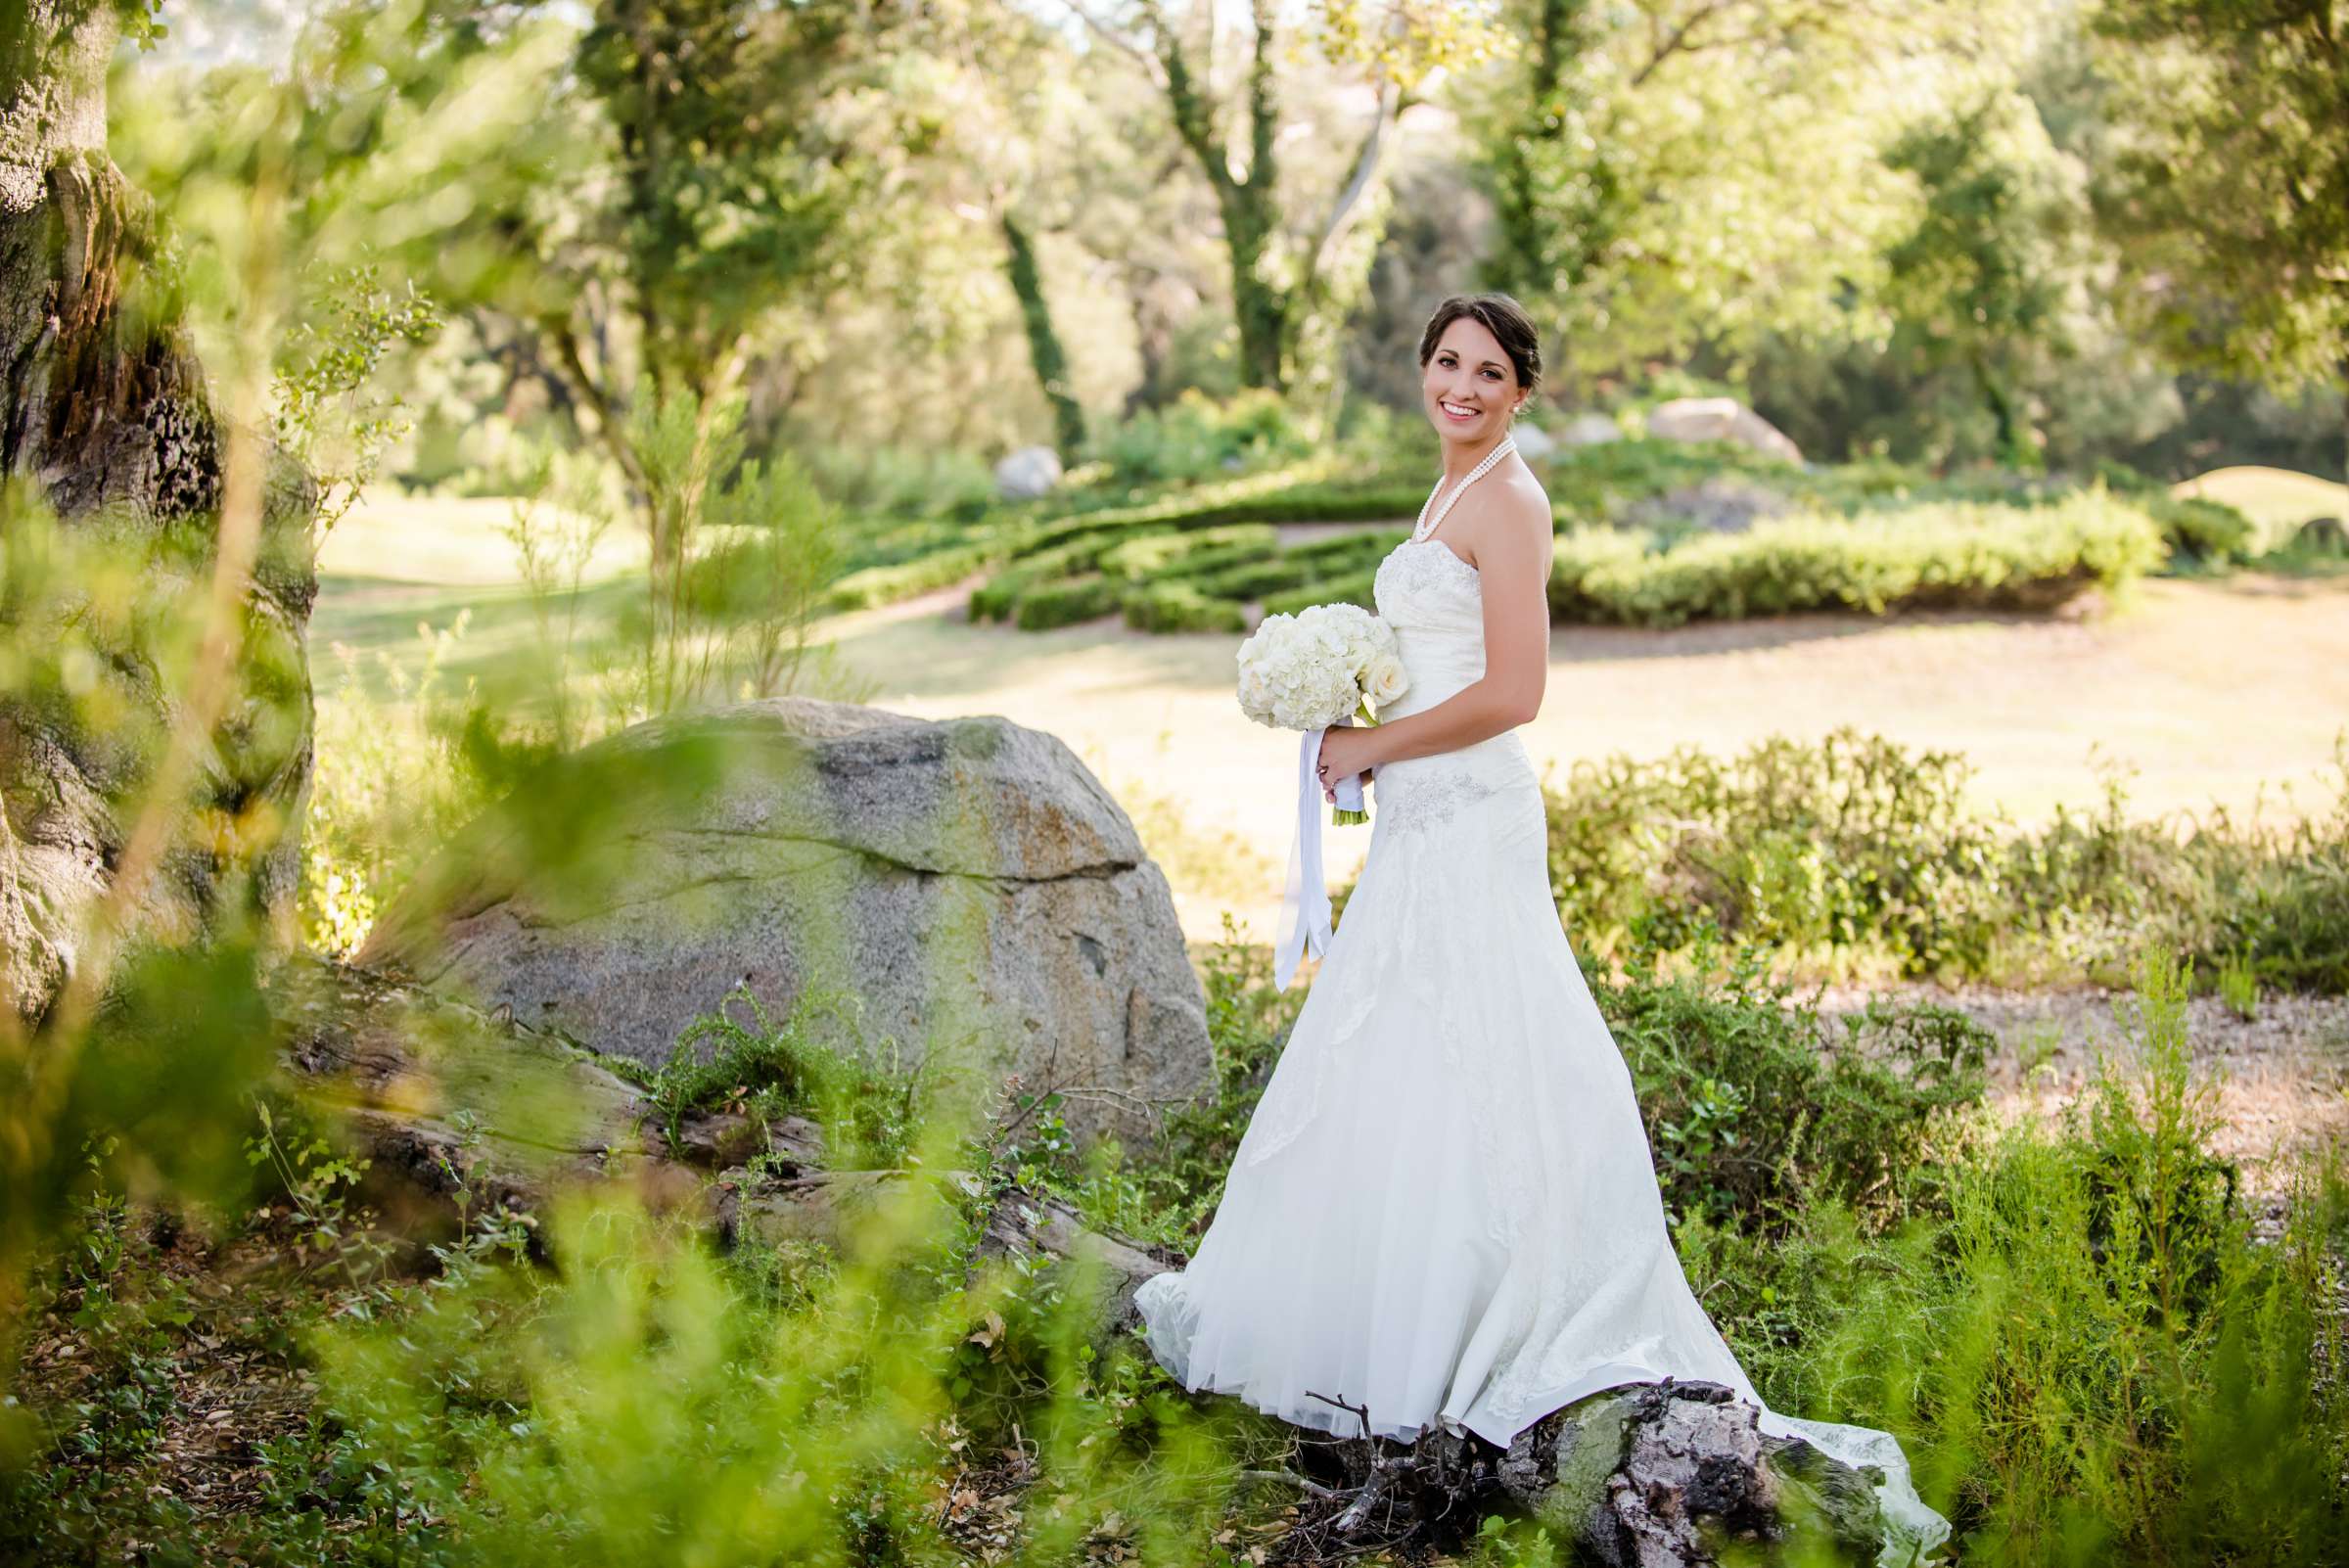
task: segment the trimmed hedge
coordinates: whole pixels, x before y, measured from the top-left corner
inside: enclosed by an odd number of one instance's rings
[[[1297,612],[1315,604],[1345,602],[1374,609],[1373,586],[1375,568],[1369,568],[1343,576],[1323,579],[1290,590],[1267,595],[1263,602],[1266,615]]]
[[[1176,581],[1143,585],[1128,589],[1121,603],[1127,624],[1141,630],[1162,633],[1208,631],[1234,633],[1247,631],[1247,618],[1240,603],[1209,598],[1187,582]]]
[[[2143,508],[2116,499],[2097,487],[2038,508],[1950,503],[1857,519],[1799,516],[1763,521],[1741,533],[1693,536],[1663,552],[1647,553],[1637,535],[1584,530],[1557,540],[1549,592],[1560,619],[1668,626],[1698,619],[1733,619],[1819,609],[1844,609],[1879,614],[1895,606],[2049,609],[2094,584],[2113,585],[2159,567],[2165,555],[2160,530]]]
[[[1379,560],[1409,536],[1409,530],[1403,529],[1382,529],[1346,533],[1294,545],[1285,552],[1285,558],[1306,562],[1320,569],[1339,562],[1351,565]]]
[[[1932,482],[1921,495],[1906,471],[1807,474],[1749,454],[1669,443],[1624,441],[1566,454],[1548,469],[1559,515],[1612,511],[1617,502],[1727,470],[1773,481],[1806,508],[1734,533],[1664,535],[1636,529],[1578,528],[1559,533],[1548,590],[1557,621],[1659,625],[1826,609],[1877,614],[1899,607],[2051,608],[2095,583],[2112,584],[2159,568],[2170,552],[2204,560],[2240,559],[2255,546],[2256,528],[2236,510],[2211,501],[2173,499],[2159,490],[2051,489],[1980,479]],[[997,568],[971,597],[973,620],[1009,620],[1029,628],[1067,624],[1123,609],[1137,628],[1190,630],[1240,625],[1249,600],[1279,614],[1329,601],[1371,605],[1374,568],[1408,532],[1380,527],[1281,548],[1271,518],[1410,514],[1421,499],[1387,477],[1337,482],[1324,461],[1208,486],[1142,505],[1106,506],[1045,518],[999,516],[965,531],[964,542],[849,574],[830,590],[839,609],[885,603]],[[876,536],[873,553],[891,555],[939,535],[923,523]],[[1864,493],[1875,504],[1854,514],[1841,509]]]
[[[1127,523],[1087,531],[1048,548],[1017,557],[973,593],[969,612],[973,620],[1012,620],[1023,597],[1060,579],[1095,572],[1103,556],[1126,540],[1150,529],[1148,525]]]
[[[1205,527],[1234,521],[1270,520],[1272,498],[1321,487],[1333,463],[1324,458],[1279,470],[1196,487],[1149,502],[1103,508],[1047,522],[1037,530],[1033,546],[1045,547],[1093,530],[1132,525],[1149,525],[1171,530]]]
[[[1117,610],[1124,585],[1117,580],[1097,572],[1035,586],[1019,596],[1013,616],[1016,626],[1024,630],[1051,629],[1103,617]]]
[[[2144,498],[2148,513],[2161,525],[2173,555],[2190,561],[2221,563],[2248,561],[2260,551],[2260,529],[2250,517],[2231,505],[2203,497],[2175,497],[2165,493]]]
[[[1131,581],[1153,580],[1192,566],[1197,557],[1211,554],[1235,560],[1264,558],[1277,550],[1277,532],[1268,525],[1257,522],[1203,530],[1155,531],[1123,541],[1104,553],[1099,564],[1104,573]]]
[[[1208,576],[1192,579],[1191,585],[1206,597],[1237,602],[1260,599],[1270,593],[1295,588],[1314,579],[1320,573],[1312,563],[1301,563],[1285,559],[1239,563]]]
[[[1194,585],[1237,567],[1281,559],[1283,553],[1276,544],[1258,546],[1235,544],[1198,551],[1182,558],[1155,579],[1162,581],[1186,581]]]
[[[1008,547],[999,541],[984,541],[947,549],[894,565],[872,567],[849,574],[833,582],[828,591],[830,605],[837,610],[864,609],[891,603],[952,584],[1004,559]]]

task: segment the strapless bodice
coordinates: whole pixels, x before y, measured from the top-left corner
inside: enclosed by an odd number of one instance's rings
[[[1374,576],[1374,602],[1379,616],[1393,628],[1409,684],[1403,697],[1380,713],[1381,721],[1416,714],[1452,696],[1481,677],[1485,670],[1482,584],[1479,572],[1439,539],[1403,541],[1382,561]],[[1413,825],[1450,816],[1450,807],[1462,798],[1481,798],[1504,787],[1534,788],[1537,775],[1522,741],[1513,729],[1456,750],[1382,764],[1371,783],[1377,802],[1399,825]]]
[[[1373,578],[1376,611],[1396,634],[1409,684],[1407,691],[1382,717],[1402,716],[1435,705],[1481,677],[1485,663],[1481,574],[1443,542],[1433,539],[1404,541],[1381,562]]]

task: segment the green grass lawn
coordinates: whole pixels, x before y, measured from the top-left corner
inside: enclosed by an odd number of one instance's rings
[[[336,526],[319,552],[320,592],[309,626],[313,668],[321,682],[330,681],[337,644],[353,650],[360,670],[380,697],[387,687],[378,653],[412,672],[427,657],[419,626],[444,631],[470,611],[464,634],[449,650],[441,669],[459,686],[467,676],[492,681],[536,648],[534,614],[514,544],[505,534],[515,504],[504,498],[410,498],[392,488],[369,491]],[[607,530],[583,570],[582,632],[608,627],[621,609],[641,594],[646,550],[642,532],[625,524]]]

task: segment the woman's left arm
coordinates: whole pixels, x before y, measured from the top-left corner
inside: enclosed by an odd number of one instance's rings
[[[1479,549],[1486,655],[1485,674],[1457,693],[1421,712],[1372,726],[1330,731],[1348,747],[1332,776],[1392,761],[1451,751],[1485,740],[1534,718],[1544,692],[1549,631],[1546,586],[1553,543],[1551,516],[1538,490],[1512,491]]]

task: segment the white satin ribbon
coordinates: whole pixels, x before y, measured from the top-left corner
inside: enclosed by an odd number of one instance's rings
[[[1318,756],[1325,729],[1303,734],[1300,759],[1298,825],[1288,864],[1287,879],[1273,957],[1276,990],[1285,991],[1305,954],[1322,955],[1332,939],[1331,910],[1321,853],[1322,808],[1325,803],[1317,776]],[[1361,810],[1361,789],[1359,773],[1334,786],[1340,807]]]

